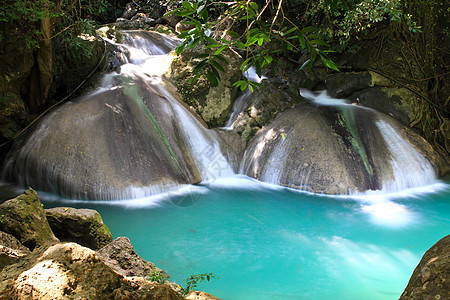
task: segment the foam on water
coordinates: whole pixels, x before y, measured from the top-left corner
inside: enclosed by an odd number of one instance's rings
[[[330,106],[351,105],[351,104],[348,100],[344,99],[340,99],[334,98],[329,96],[326,91],[313,92],[305,89],[300,89],[300,95],[316,104],[321,105]]]

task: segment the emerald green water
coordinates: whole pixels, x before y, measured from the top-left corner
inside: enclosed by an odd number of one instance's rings
[[[224,299],[398,299],[423,253],[441,238],[450,233],[450,184],[439,183],[422,189],[390,195],[363,196],[355,198],[321,196],[262,184],[243,177],[237,177],[232,179],[225,179],[200,186],[187,187],[183,190],[152,198],[113,202],[70,202],[49,199],[44,201],[46,207],[67,205],[98,210],[115,237],[128,236],[137,252],[145,259],[153,262],[172,276],[171,280],[184,286],[183,279],[192,274],[212,272],[221,278],[199,285],[200,289]]]

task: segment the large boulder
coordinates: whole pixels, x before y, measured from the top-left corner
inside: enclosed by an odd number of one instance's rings
[[[450,234],[440,240],[427,251],[426,252],[412,274],[408,284],[401,296],[399,300],[425,300],[446,299],[450,299]]]
[[[183,298],[167,285],[141,280],[130,280],[115,272],[100,259],[94,251],[74,243],[59,243],[47,248],[39,249],[27,260],[0,273],[0,297],[7,299],[170,299],[176,300]]]
[[[282,113],[272,122],[261,129],[250,142],[245,153],[242,165],[244,173],[265,182],[326,194],[344,194],[381,189],[392,191],[430,183],[436,176],[435,166],[427,158],[427,150],[420,146],[422,142],[431,147],[416,134],[393,119],[366,108],[350,104],[331,106],[326,106],[304,103]],[[403,171],[409,169],[409,174]]]
[[[98,91],[63,106],[49,114],[31,134],[21,140],[17,140],[6,163],[5,173],[11,180],[43,190],[59,193],[67,197],[82,199],[126,199],[157,193],[175,188],[178,184],[195,183],[202,181],[189,148],[188,141],[184,138],[182,124],[173,122],[171,117],[177,113],[175,106],[180,104],[175,100],[168,99],[160,84],[147,82],[144,78],[136,77],[133,82],[128,75],[119,75],[111,78],[113,88]],[[22,150],[14,151],[16,146]]]
[[[0,205],[0,230],[10,234],[19,240],[21,244],[32,250],[36,247],[50,243],[58,242],[58,239],[54,235],[48,223],[45,212],[36,192],[30,188],[21,195],[13,199],[6,201]]]
[[[233,105],[235,90],[232,84],[241,77],[240,65],[242,64],[242,58],[235,51],[228,49],[222,51],[221,55],[227,59],[228,65],[220,61],[219,62],[225,70],[225,72],[220,72],[220,79],[217,87],[211,86],[204,75],[194,81],[195,74],[193,74],[193,69],[202,60],[196,56],[208,52],[209,50],[199,46],[192,48],[187,48],[173,61],[170,69],[166,75],[174,83],[182,97],[184,102],[193,107],[196,111],[210,127],[217,127],[224,126],[228,118]]]
[[[278,78],[273,78],[262,80],[263,87],[252,93],[246,90],[241,97],[246,97],[244,108],[237,116],[233,126],[235,131],[241,135],[247,143],[253,137],[256,132],[264,126],[269,124],[278,114],[289,109],[302,102],[299,96],[299,83],[302,75],[294,76],[289,80],[285,80]]]
[[[99,250],[98,250],[97,254],[102,260],[106,264],[116,272],[124,276],[129,277],[137,276],[144,277],[150,276],[155,273],[158,272],[162,274],[166,277],[168,277],[166,273],[157,267],[152,263],[144,260],[137,254],[127,237],[118,237],[113,241]]]
[[[94,250],[99,249],[112,241],[112,235],[108,227],[104,224],[100,215],[97,211],[89,209],[77,209],[69,207],[56,207],[58,208],[47,209],[45,210],[48,222],[53,232],[61,241],[74,242]]]

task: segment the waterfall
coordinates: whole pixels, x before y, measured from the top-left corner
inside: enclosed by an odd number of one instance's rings
[[[352,105],[345,99],[338,99],[330,97],[324,90],[316,94],[310,91],[301,89],[300,94],[307,99],[318,105],[325,106],[333,106],[344,112],[349,111],[368,110],[376,114],[375,123],[369,126],[375,125],[384,141],[390,158],[389,161],[391,172],[384,171],[379,174],[382,192],[394,192],[410,188],[414,188],[424,186],[433,183],[436,179],[436,171],[430,162],[399,134],[401,128],[396,128],[391,124],[394,122],[375,110],[357,105]],[[353,127],[357,124],[351,124],[347,127]],[[349,123],[355,120],[345,120]],[[376,167],[381,169],[380,165]],[[356,135],[356,133],[351,134]]]
[[[179,102],[169,91],[170,83],[165,83],[161,76],[167,71],[174,56],[168,54],[180,41],[157,33],[138,31],[124,31],[124,44],[119,45],[130,53],[126,64],[120,65],[120,71],[104,75],[97,89],[56,109],[49,114],[31,131],[14,145],[5,163],[2,177],[39,190],[56,193],[68,198],[89,199],[123,199],[144,197],[176,189],[185,184],[191,184],[234,174],[232,168],[220,150],[217,134],[202,125],[184,103]]]
[[[248,88],[243,91],[243,92],[235,101],[233,106],[233,110],[231,114],[229,119],[226,124],[225,129],[232,129],[234,128],[234,124],[236,121],[240,113],[244,110],[248,100],[251,97],[252,93]],[[262,80],[266,78],[265,76],[259,77],[256,73],[256,69],[252,66],[243,74],[247,79],[260,83]]]
[[[422,155],[409,143],[403,138],[393,126],[386,121],[380,118],[376,123],[377,126],[388,147],[391,158],[392,174],[383,174],[387,177],[383,181],[382,191],[391,192],[403,190],[409,188],[424,186],[433,183],[436,178],[436,173],[433,167],[427,159]]]

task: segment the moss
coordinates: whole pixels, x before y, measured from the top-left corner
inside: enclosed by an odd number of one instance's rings
[[[138,93],[136,86],[128,84],[124,84],[124,92],[128,97],[137,102],[139,106],[146,114],[148,118],[158,132],[160,137],[164,144],[167,148],[173,160],[178,168],[183,172],[183,168],[182,168],[177,156],[174,151],[167,137],[160,126],[158,122],[144,102],[142,98]]]
[[[352,108],[343,107],[339,109],[341,112],[340,116],[342,117],[343,127],[344,125],[349,133],[350,133],[351,137],[350,141],[352,146],[354,150],[358,153],[362,160],[365,168],[368,174],[372,177],[374,173],[373,169],[370,163],[364,146],[359,135],[354,116]]]

